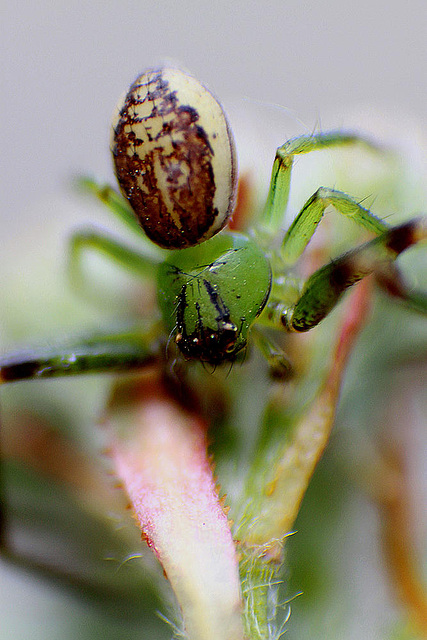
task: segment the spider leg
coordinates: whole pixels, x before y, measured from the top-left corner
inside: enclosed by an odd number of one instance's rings
[[[132,331],[127,331],[101,336],[92,336],[73,343],[64,344],[57,347],[47,347],[6,356],[0,359],[0,384],[29,379],[38,379],[92,373],[127,371],[143,368],[158,360],[162,348],[157,340],[159,332],[155,325],[147,330],[137,328]]]
[[[396,272],[392,263],[398,255],[414,244],[427,239],[427,218],[419,218],[389,229],[376,238],[347,253],[340,256],[314,272],[306,282],[296,303],[292,307],[272,295],[260,319],[271,326],[281,326],[291,331],[306,331],[317,325],[322,319],[326,317],[338,302],[346,289],[372,273],[376,274],[377,278],[389,292],[403,300],[413,309],[427,314],[427,295],[422,293],[414,293],[407,291],[400,279],[392,287],[393,277]]]
[[[102,231],[95,228],[88,228],[78,231],[73,235],[70,241],[69,258],[69,270],[71,282],[76,288],[80,288],[82,281],[81,256],[84,251],[91,250],[103,254],[114,261],[125,269],[134,273],[138,276],[153,278],[159,260],[156,259],[147,254],[132,248]]]
[[[352,219],[358,224],[374,234],[379,235],[392,227],[377,217],[345,193],[330,188],[320,187],[308,200],[289,228],[282,243],[281,255],[285,263],[292,264],[300,257],[317,228],[328,206],[332,206],[340,213]]]
[[[273,166],[269,190],[265,207],[260,222],[260,226],[275,235],[280,229],[283,219],[283,215],[288,203],[292,168],[294,156],[335,146],[359,143],[366,145],[373,149],[377,149],[373,143],[356,134],[337,131],[299,136],[288,141],[277,149]]]
[[[124,222],[126,226],[141,238],[145,237],[141,227],[137,220],[133,210],[124,197],[123,197],[115,190],[110,186],[106,184],[101,185],[89,178],[81,178],[78,182],[79,186],[84,190],[94,195],[104,204],[109,208],[112,213]]]
[[[285,354],[265,333],[256,327],[252,327],[251,334],[257,347],[265,358],[269,366],[271,376],[275,379],[279,379],[281,380],[289,378],[292,374],[292,366]]]

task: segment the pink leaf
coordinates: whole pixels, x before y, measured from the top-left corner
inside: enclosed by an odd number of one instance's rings
[[[114,399],[108,418],[112,431],[112,455],[117,474],[122,481],[131,501],[138,522],[144,537],[159,559],[175,593],[181,609],[187,637],[193,640],[235,640],[243,638],[240,586],[236,553],[228,522],[217,493],[211,467],[207,456],[206,425],[200,417],[184,409],[167,393],[159,379],[152,379],[132,383]]]

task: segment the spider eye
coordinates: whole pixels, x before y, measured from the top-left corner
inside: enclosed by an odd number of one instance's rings
[[[226,346],[225,351],[226,353],[230,353],[233,352],[235,346],[235,342],[233,340],[233,342]]]
[[[226,223],[234,207],[237,184],[237,164],[233,137],[223,109],[214,96],[193,77],[177,69],[163,68],[146,71],[135,80],[124,99],[119,104],[113,119],[111,147],[115,172],[121,191],[130,204],[139,222],[149,238],[162,247],[174,249],[196,245],[217,233]]]
[[[235,348],[236,342],[238,335],[238,331],[237,326],[232,323],[225,323],[221,336],[223,345],[223,349],[225,353],[229,354],[233,352]]]

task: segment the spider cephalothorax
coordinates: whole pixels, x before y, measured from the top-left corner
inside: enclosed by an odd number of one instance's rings
[[[158,300],[168,329],[175,334],[175,342],[185,357],[198,359],[215,364],[234,359],[237,353],[245,347],[249,329],[266,304],[271,289],[271,269],[268,259],[252,239],[237,233],[223,233],[197,247],[175,252],[158,268]]]

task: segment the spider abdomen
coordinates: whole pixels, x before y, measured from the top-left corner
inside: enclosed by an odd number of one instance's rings
[[[233,137],[222,107],[208,90],[191,76],[177,69],[162,68],[147,71],[137,78],[118,107],[114,118],[111,145],[115,170],[121,190],[131,205],[143,229],[152,241],[165,248],[174,249],[192,246],[209,238],[224,226],[234,207],[237,179],[237,164]]]

